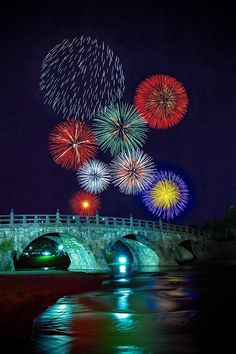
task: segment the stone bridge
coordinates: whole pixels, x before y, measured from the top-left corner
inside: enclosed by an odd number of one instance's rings
[[[104,217],[99,215],[86,217],[67,215],[60,215],[59,211],[53,215],[15,215],[12,210],[10,215],[0,215],[0,269],[14,269],[13,254],[19,257],[27,246],[34,240],[42,236],[52,238],[59,243],[68,244],[68,240],[72,241],[78,245],[82,245],[88,254],[92,253],[100,270],[107,270],[107,264],[105,260],[105,255],[118,240],[124,242],[131,252],[134,257],[140,247],[155,253],[157,257],[154,265],[172,265],[185,260],[201,257],[204,252],[204,245],[205,235],[199,230],[186,226],[180,226],[159,221],[142,220],[134,219],[131,215],[129,218],[109,217]],[[72,250],[67,247],[64,247],[70,258],[71,262],[70,269],[75,269],[75,255],[72,255]],[[141,262],[145,267],[145,260],[140,261],[136,256],[136,263]]]

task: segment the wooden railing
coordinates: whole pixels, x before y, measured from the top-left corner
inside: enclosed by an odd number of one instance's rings
[[[196,230],[195,228],[186,226],[178,225],[167,223],[163,223],[160,219],[157,221],[134,219],[131,214],[130,218],[113,217],[109,217],[101,216],[97,214],[94,216],[84,216],[62,215],[57,210],[56,214],[46,214],[34,215],[30,214],[18,215],[11,211],[10,215],[0,215],[0,227],[23,225],[33,224],[36,225],[40,224],[53,225],[61,225],[61,224],[69,226],[70,225],[90,225],[92,224],[110,226],[126,226],[130,227],[152,229],[164,230],[172,231],[178,233],[183,233],[201,236],[204,236],[203,232],[199,229]]]

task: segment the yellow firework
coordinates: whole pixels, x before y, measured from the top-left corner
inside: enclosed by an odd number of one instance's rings
[[[159,206],[165,209],[168,209],[173,206],[176,205],[180,198],[180,192],[178,187],[173,181],[167,180],[159,180],[152,189],[150,193],[151,198],[154,205]]]

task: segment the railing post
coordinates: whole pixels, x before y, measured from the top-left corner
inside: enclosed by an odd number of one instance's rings
[[[130,226],[133,227],[133,217],[131,213],[130,214]]]
[[[46,224],[49,224],[49,215],[46,215]]]
[[[10,224],[13,225],[14,225],[14,212],[13,208],[11,208],[10,217]]]
[[[59,209],[57,209],[56,214],[56,224],[59,224],[60,222],[60,214]]]
[[[159,219],[159,231],[160,229],[159,236],[161,242],[163,238],[163,224],[161,219]]]
[[[162,232],[163,227],[161,218],[160,220],[159,218],[159,227]]]
[[[27,216],[23,215],[23,222],[22,220],[23,224],[26,224],[26,217]]]
[[[97,211],[96,216],[96,223],[98,226],[99,222],[99,215]]]
[[[36,214],[34,217],[34,222],[35,224],[38,223],[38,216]]]
[[[68,224],[70,224],[70,217],[71,216],[67,215],[66,222]]]
[[[78,216],[75,216],[76,220],[76,222],[79,226],[81,224],[80,215],[76,215]]]

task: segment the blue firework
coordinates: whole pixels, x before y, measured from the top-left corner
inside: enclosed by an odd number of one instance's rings
[[[91,160],[93,161],[89,161],[82,166],[77,173],[77,179],[81,187],[88,192],[96,194],[100,193],[106,189],[110,183],[110,170],[108,166],[104,163],[100,161],[96,160]]]
[[[180,214],[186,207],[188,203],[189,199],[189,191],[187,186],[180,176],[171,171],[158,171],[152,184],[144,191],[142,195],[144,204],[146,205],[149,211],[156,215],[165,219],[171,219]]]

